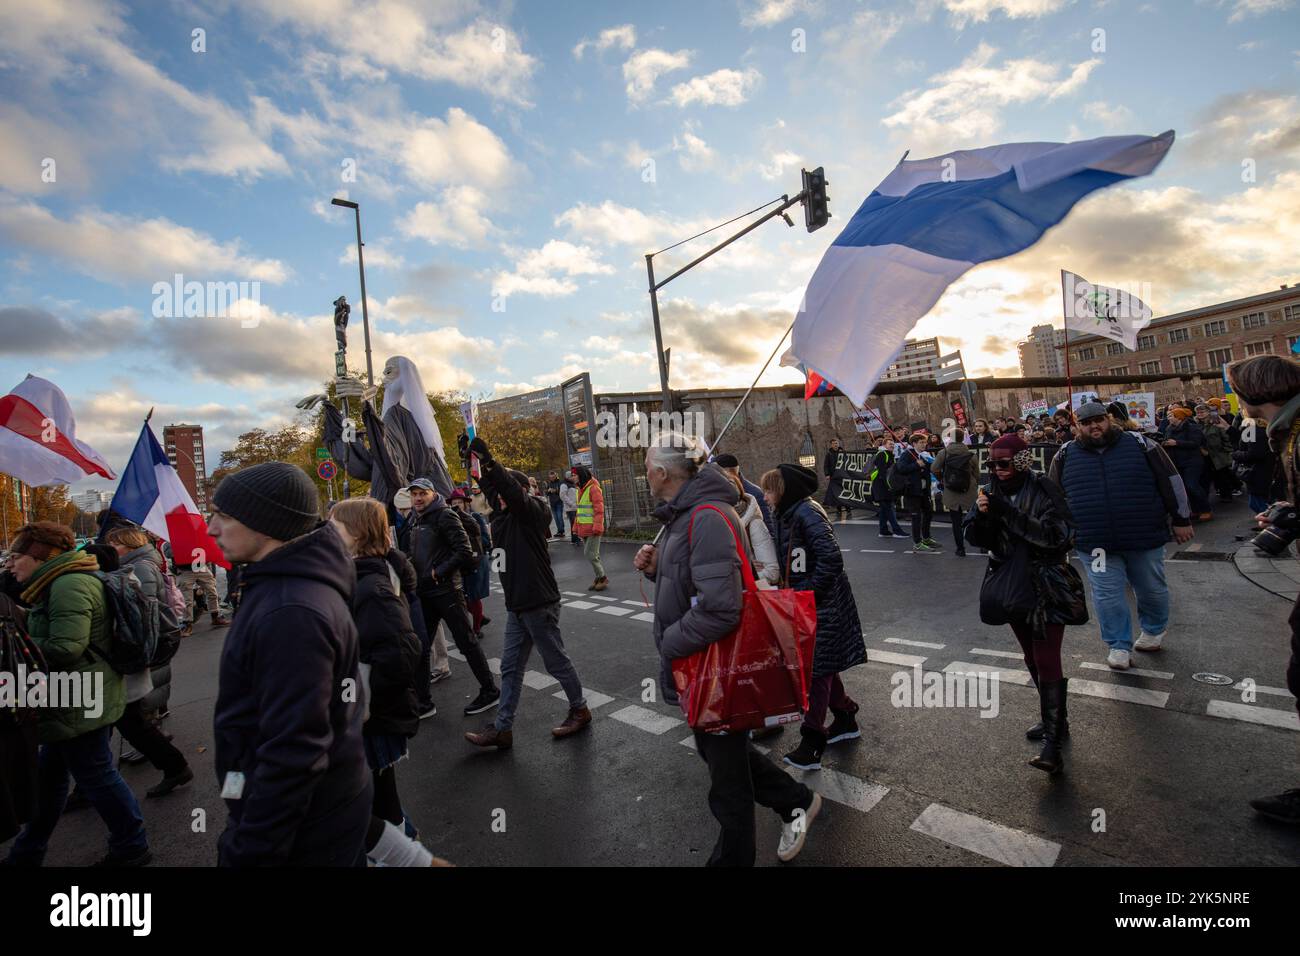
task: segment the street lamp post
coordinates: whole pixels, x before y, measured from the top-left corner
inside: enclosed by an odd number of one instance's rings
[[[373,385],[373,371],[370,340],[370,333],[368,321],[368,308],[366,292],[359,211],[359,204],[349,200],[338,198],[332,198],[332,204],[338,206],[352,209],[355,214],[358,262],[359,266],[363,316],[363,325],[367,371],[367,385]]]

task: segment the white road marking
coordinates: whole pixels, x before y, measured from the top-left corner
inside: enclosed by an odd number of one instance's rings
[[[895,638],[886,638],[884,642],[938,650],[943,648],[947,645],[943,644]]]
[[[1131,667],[1126,670],[1114,672],[1124,674],[1161,679],[1173,679],[1176,675],[1172,672],[1167,672]],[[1108,665],[1090,662],[1080,662],[1079,667],[1087,669],[1105,671],[1113,671]]]
[[[452,647],[448,647],[447,653],[449,657],[463,662],[467,659],[456,649]]]
[[[582,692],[587,705],[588,709],[593,710],[614,700],[611,696],[583,687]],[[567,695],[563,689],[551,695],[558,699],[563,699],[567,700]]]
[[[661,734],[684,723],[681,719],[671,717],[637,705],[629,705],[609,715],[612,718],[654,734]]]
[[[909,667],[919,666],[926,661],[926,657],[899,653],[871,648],[868,652],[868,661],[877,662]]]
[[[680,741],[679,744],[697,752],[698,750],[693,733],[691,736]],[[752,746],[763,755],[768,755],[771,749],[759,743],[750,742]]]
[[[501,662],[500,658],[487,658],[487,663],[492,674],[493,674],[499,677],[501,673]]]
[[[954,661],[942,669],[944,673],[997,675],[997,680],[1001,683],[1007,683],[1025,686],[1033,686],[1033,681],[1028,671],[1004,667],[1000,665]],[[1071,682],[1070,690],[1074,689],[1074,682]]]
[[[653,607],[653,603],[638,601],[623,600],[622,603],[631,605],[640,608],[646,608]]]
[[[599,601],[612,603],[616,603],[620,600],[616,598],[593,594],[591,595],[592,599]]]
[[[578,592],[573,592],[563,591],[562,594],[573,597],[585,597],[588,595],[586,593]]]
[[[1003,651],[978,648],[973,648],[970,653],[985,656],[992,656],[1015,660],[1024,662],[1023,654],[1009,652]]]
[[[1074,678],[1070,680],[1068,689],[1071,694],[1081,694],[1160,708],[1165,707],[1170,693],[1141,688]]]
[[[842,553],[851,553],[852,549],[844,548],[840,549]]]
[[[934,803],[929,806],[911,825],[910,829],[1009,866],[1051,867],[1055,864],[1061,849],[1060,845],[1020,830],[1011,828]]]
[[[783,762],[782,768],[790,775],[826,798],[865,813],[870,811],[889,791],[888,787],[866,781],[824,765],[820,771],[801,771]]]
[[[647,612],[643,612],[634,615],[630,620],[646,622],[654,622],[654,617],[653,613]]]
[[[867,549],[859,549],[861,553],[887,553],[892,554],[896,552],[893,550]]]
[[[586,610],[600,606],[595,603],[587,601],[575,600],[564,603],[564,606],[579,610]]]
[[[1213,700],[1208,703],[1206,713],[1211,716],[1238,720],[1293,730],[1300,731],[1300,715],[1293,711],[1284,711],[1242,703]]]
[[[596,613],[600,613],[618,617],[621,617],[633,613],[632,609],[610,605],[595,608]]]
[[[558,680],[548,674],[531,670],[529,670],[524,673],[523,683],[527,686],[533,689],[542,690],[552,686],[558,684]]]
[[[1255,692],[1270,695],[1288,697],[1292,697],[1291,693],[1288,689],[1256,684],[1253,688]],[[1234,685],[1234,690],[1244,691],[1246,687],[1244,681]]]

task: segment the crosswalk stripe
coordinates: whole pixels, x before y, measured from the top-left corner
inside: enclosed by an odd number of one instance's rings
[[[594,612],[619,617],[632,614],[632,609],[610,605],[597,607]]]
[[[869,782],[825,766],[820,771],[801,771],[791,766],[783,764],[783,769],[792,776],[826,798],[864,813],[869,812],[889,791],[889,787]]]
[[[625,600],[620,603],[628,604],[637,607],[653,607],[653,603],[638,601]]]
[[[1275,696],[1292,697],[1293,695],[1288,689],[1256,684],[1253,688],[1254,692]],[[1234,685],[1234,690],[1243,691],[1247,689],[1245,682],[1241,681]]]
[[[654,734],[661,734],[683,723],[683,721],[637,705],[629,705],[609,715],[612,718]]]
[[[992,656],[1021,661],[1024,659],[1022,654],[1003,651],[978,648],[973,648],[970,653],[985,656]]]
[[[1071,694],[1081,694],[1160,708],[1165,707],[1170,693],[1125,685],[1120,685],[1075,678],[1070,680],[1068,689]]]
[[[524,684],[533,689],[542,690],[559,683],[557,679],[547,674],[531,670],[525,672],[523,679]]]
[[[1208,702],[1206,713],[1210,716],[1238,720],[1281,728],[1300,731],[1300,716],[1294,711],[1284,711],[1242,703],[1214,700]]]
[[[449,657],[464,662],[466,659],[464,655],[454,648],[448,648],[447,652]]]
[[[910,829],[1009,866],[1029,867],[1050,867],[1055,864],[1061,849],[1060,845],[1020,830],[1010,828],[933,802],[911,825]]]
[[[1167,672],[1131,667],[1125,670],[1114,672],[1124,674],[1161,679],[1173,679],[1176,675],[1172,672]],[[1079,667],[1086,669],[1105,671],[1113,671],[1108,665],[1090,662],[1080,662]]]
[[[679,744],[697,752],[698,750],[693,733],[692,735],[680,741]],[[759,743],[750,742],[752,746],[763,755],[768,755],[771,749]]]
[[[606,704],[614,700],[616,698],[585,687],[581,690],[589,710],[593,710]],[[551,696],[560,699],[567,699],[567,693],[562,689]]]
[[[562,594],[573,597],[577,597],[581,598],[587,596],[587,594],[582,592],[575,592],[563,591]]]
[[[884,642],[937,650],[942,649],[947,645],[944,644],[896,638],[885,638]]]
[[[926,661],[928,657],[904,654],[872,648],[868,650],[868,661],[877,662],[909,667],[919,666]]]
[[[647,612],[643,612],[634,615],[630,620],[645,622],[654,622],[654,617],[653,613]]]
[[[887,553],[892,554],[896,552],[890,548],[890,550],[872,549],[859,549],[861,553]]]
[[[1009,683],[1024,686],[1032,686],[1033,681],[1028,671],[1012,668],[1004,667],[1000,665],[955,661],[942,668],[944,673],[973,674],[981,674],[996,675],[999,683]],[[1075,682],[1071,681],[1070,688],[1073,692]]]
[[[578,600],[573,601],[565,602],[563,606],[579,610],[586,610],[600,606],[593,602]]]
[[[609,597],[593,594],[589,596],[595,600],[603,602],[616,603],[620,600],[613,597]]]

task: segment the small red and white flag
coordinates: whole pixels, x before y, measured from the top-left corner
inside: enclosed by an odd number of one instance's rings
[[[122,475],[110,507],[117,514],[137,524],[170,543],[176,564],[216,564],[228,569],[230,565],[214,539],[208,533],[206,523],[147,423],[143,427],[131,457]]]
[[[8,394],[0,398],[0,470],[32,486],[68,484],[95,475],[110,479],[115,477],[107,462],[97,451],[76,438],[76,423],[69,403],[63,392],[50,381],[30,374]]]

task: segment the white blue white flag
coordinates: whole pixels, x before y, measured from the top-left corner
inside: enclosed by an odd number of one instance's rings
[[[1079,200],[1095,190],[1153,172],[1174,142],[1173,130],[1157,136],[1113,136],[1072,143],[1016,143],[958,152],[927,159],[901,162],[864,202],[824,256],[807,287],[804,307],[794,323],[793,343],[781,364],[800,362],[835,385],[858,406],[863,404],[914,325],[932,308],[950,284],[976,264],[1013,255],[1033,245],[1045,231],[1062,220]]]

